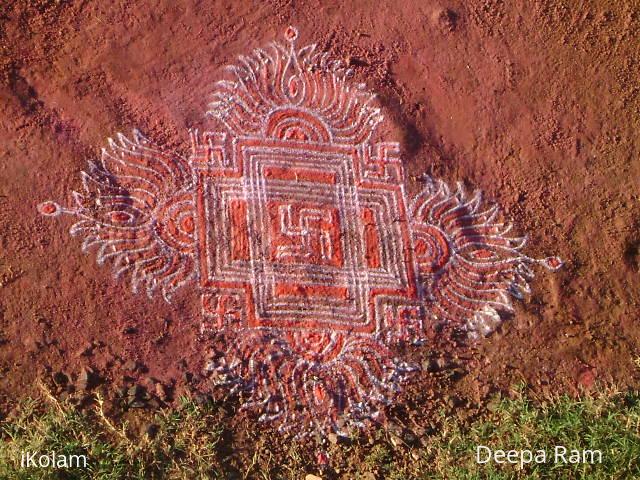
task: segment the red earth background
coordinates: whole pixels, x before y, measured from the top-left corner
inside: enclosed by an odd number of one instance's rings
[[[418,191],[420,174],[426,173],[484,191],[487,199],[498,202],[519,231],[531,236],[526,253],[537,258],[557,254],[567,263],[559,273],[539,272],[530,295],[496,334],[474,346],[457,346],[446,340],[410,353],[422,359],[441,358],[455,373],[423,372],[397,401],[403,416],[416,421],[436,404],[445,404],[464,415],[472,414],[488,395],[524,381],[534,394],[543,396],[611,385],[622,388],[639,386],[640,294],[640,135],[640,5],[636,2],[537,1],[395,2],[365,1],[238,2],[170,1],[5,2],[0,9],[0,406],[5,414],[20,397],[37,393],[38,379],[47,384],[52,374],[63,370],[74,380],[85,366],[94,369],[107,395],[123,385],[163,383],[175,395],[198,386],[205,348],[197,339],[199,310],[196,291],[181,291],[172,305],[131,292],[126,282],[115,282],[109,267],[97,267],[94,254],[81,255],[80,240],[68,236],[69,218],[50,220],[37,214],[36,204],[49,199],[70,203],[70,191],[81,188],[79,172],[97,155],[108,137],[137,128],[160,145],[187,152],[189,128],[203,128],[208,95],[225,66],[253,48],[281,38],[287,25],[299,27],[300,45],[315,42],[354,67],[356,79],[376,92],[402,146],[410,193]],[[142,367],[128,372],[131,359]]]

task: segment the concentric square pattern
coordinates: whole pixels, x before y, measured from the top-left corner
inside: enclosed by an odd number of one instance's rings
[[[244,137],[229,143],[223,135],[206,133],[201,137],[195,137],[192,164],[198,173],[198,231],[204,312],[212,319],[212,327],[219,328],[237,320],[251,327],[277,327],[291,329],[327,329],[368,333],[377,332],[383,319],[383,306],[391,302],[416,299],[416,291],[404,200],[401,168],[395,144],[378,144],[373,157],[370,147],[333,144],[314,144]]]

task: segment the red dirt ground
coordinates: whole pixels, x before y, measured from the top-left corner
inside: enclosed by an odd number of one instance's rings
[[[473,0],[468,2],[213,2],[165,1],[156,6],[151,2],[12,2],[0,7],[0,403],[5,413],[17,398],[35,393],[38,377],[47,383],[53,372],[65,371],[74,379],[84,367],[92,367],[106,386],[120,387],[140,380],[151,388],[154,378],[179,392],[200,380],[184,374],[198,372],[204,355],[196,339],[199,315],[196,292],[180,291],[172,305],[132,294],[125,282],[114,282],[110,269],[97,266],[94,255],[81,255],[80,242],[67,234],[71,219],[52,221],[37,214],[36,204],[47,199],[68,199],[70,190],[81,188],[79,173],[110,136],[136,127],[159,144],[185,151],[188,145],[187,128],[202,126],[208,95],[223,66],[255,47],[278,38],[289,24],[299,27],[301,44],[316,42],[353,66],[357,77],[377,93],[402,143],[411,193],[420,187],[415,178],[426,171],[451,183],[460,180],[501,204],[520,232],[531,235],[527,253],[532,256],[560,255],[567,264],[559,273],[539,272],[531,295],[497,333],[474,348],[454,346],[448,339],[410,354],[417,357],[458,355],[441,374],[423,373],[408,388],[399,408],[422,406],[437,398],[469,412],[489,393],[525,380],[538,394],[576,391],[596,385],[639,386],[640,372],[633,361],[640,356],[640,203],[640,74],[640,5],[635,2],[574,2]],[[128,373],[131,359],[146,367]]]

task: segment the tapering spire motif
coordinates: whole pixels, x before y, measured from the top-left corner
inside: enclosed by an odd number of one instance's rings
[[[214,386],[243,393],[244,407],[259,413],[260,418],[301,434],[358,427],[378,418],[415,367],[394,356],[394,345],[424,339],[425,330],[435,323],[453,324],[476,339],[491,333],[512,308],[511,299],[528,294],[535,264],[554,271],[563,264],[556,256],[539,261],[523,254],[525,238],[511,236],[496,206],[485,206],[478,191],[470,196],[459,186],[453,191],[443,181],[427,178],[424,190],[411,202],[407,200],[399,143],[379,138],[383,115],[363,85],[352,83],[349,70],[313,45],[297,48],[298,31],[291,27],[285,31],[285,44],[274,42],[227,67],[232,78],[216,82],[208,112],[213,128],[204,132],[190,131],[192,152],[188,160],[158,148],[135,131],[132,141],[120,134],[82,176],[83,193],[73,193],[74,207],[63,207],[51,201],[38,205],[42,215],[70,214],[78,218],[70,233],[83,237],[82,250],[97,248],[97,263],[111,262],[117,277],[128,277],[134,291],[159,292],[168,300],[177,287],[189,283],[200,294],[203,353],[210,358],[205,370]]]

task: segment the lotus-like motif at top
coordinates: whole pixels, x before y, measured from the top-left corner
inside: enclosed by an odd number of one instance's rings
[[[350,71],[313,46],[296,47],[297,31],[290,27],[285,34],[286,43],[273,43],[246,56],[229,68],[230,78],[216,83],[208,115],[212,127],[203,132],[190,131],[191,153],[188,160],[156,146],[136,131],[131,140],[119,134],[81,176],[83,192],[73,193],[74,205],[66,208],[48,200],[38,206],[43,215],[69,214],[78,218],[69,231],[83,239],[83,251],[96,247],[98,263],[111,262],[116,277],[128,277],[134,291],[159,292],[168,300],[175,289],[186,284],[197,290],[201,302],[203,354],[210,358],[205,371],[215,386],[243,393],[244,407],[257,412],[262,420],[276,422],[283,430],[294,429],[299,434],[360,426],[377,419],[414,367],[393,354],[395,344],[422,340],[427,327],[436,323],[450,323],[477,339],[493,331],[511,308],[511,298],[528,294],[535,264],[554,270],[562,266],[558,257],[536,260],[521,253],[526,239],[509,236],[510,226],[500,221],[497,206],[485,206],[478,191],[469,197],[460,186],[452,191],[443,181],[426,178],[424,190],[410,203],[407,198],[399,143],[382,138],[383,115],[363,85],[351,82]]]

